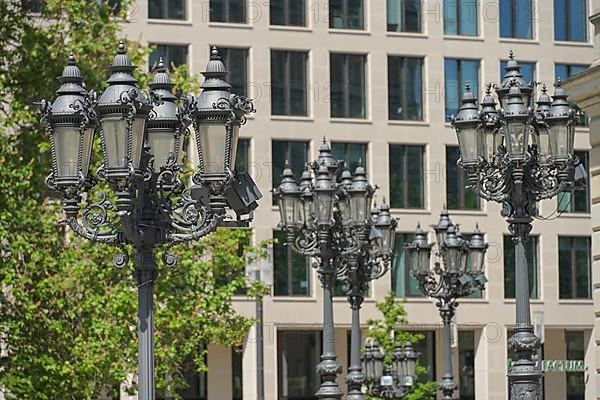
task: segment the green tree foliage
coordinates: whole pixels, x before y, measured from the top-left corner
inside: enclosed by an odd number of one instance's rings
[[[377,309],[381,312],[383,319],[378,320],[372,319],[368,321],[369,328],[365,339],[375,339],[380,345],[385,353],[384,364],[391,364],[391,358],[396,342],[405,342],[409,341],[414,344],[424,339],[423,335],[404,330],[409,324],[406,311],[402,303],[396,300],[394,292],[389,292],[383,301],[376,304]],[[404,398],[407,400],[434,400],[437,389],[437,382],[418,382],[410,393]],[[417,376],[424,375],[427,370],[421,365],[417,365]],[[370,400],[381,400],[371,396]]]
[[[111,265],[114,248],[89,243],[73,235],[62,222],[59,201],[43,185],[49,169],[47,134],[39,124],[33,102],[42,98],[52,99],[58,86],[55,77],[59,76],[71,50],[75,53],[89,89],[101,90],[120,36],[120,23],[130,4],[124,0],[119,15],[106,3],[84,0],[46,0],[41,14],[30,15],[19,0],[0,1],[0,156],[0,332],[0,386],[10,400],[97,399],[99,394],[116,395],[115,388],[136,372],[137,334],[136,320],[137,296],[131,265],[119,270]],[[205,369],[202,344],[214,343],[240,347],[253,321],[238,314],[232,307],[232,295],[245,285],[243,251],[231,252],[249,242],[249,231],[221,229],[201,242],[177,248],[180,263],[170,269],[159,264],[159,276],[155,287],[156,361],[158,391],[173,393],[183,385],[182,372],[191,359],[199,370]],[[185,68],[181,67],[173,74],[179,89],[188,91],[199,88],[197,80],[188,78]],[[128,41],[128,53],[136,64],[143,65],[149,49]],[[149,76],[138,75],[142,84],[148,82]]]

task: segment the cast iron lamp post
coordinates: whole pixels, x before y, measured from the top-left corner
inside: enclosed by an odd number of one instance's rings
[[[444,400],[451,400],[457,387],[454,381],[451,342],[451,323],[458,305],[457,298],[469,296],[477,289],[483,289],[487,280],[484,274],[484,259],[488,244],[484,242],[482,234],[477,227],[473,233],[469,242],[464,240],[456,225],[452,224],[448,212],[444,209],[441,214],[438,224],[433,226],[436,234],[436,255],[442,262],[435,260],[433,271],[431,267],[431,251],[434,245],[428,243],[426,235],[418,225],[414,241],[404,244],[411,264],[411,273],[418,280],[420,289],[425,295],[437,299],[437,306],[443,322],[444,350],[444,373],[440,387]]]
[[[573,151],[577,113],[569,105],[565,90],[557,82],[552,101],[543,88],[535,109],[528,108],[532,85],[524,82],[518,64],[510,55],[505,79],[500,86],[495,88],[496,95],[500,100],[502,108],[497,107],[489,84],[480,109],[468,85],[462,100],[462,105],[458,114],[452,122],[457,134],[461,156],[459,163],[469,175],[469,184],[483,199],[496,201],[503,204],[502,214],[507,220],[515,245],[516,289],[516,325],[513,336],[509,340],[509,347],[514,350],[517,359],[508,373],[511,399],[539,399],[541,391],[540,379],[543,374],[533,359],[540,345],[531,323],[528,274],[525,247],[532,225],[533,218],[538,215],[538,201],[555,197],[560,192],[574,190],[574,168],[579,162]]]
[[[411,391],[416,379],[416,367],[419,356],[414,350],[410,342],[402,343],[396,342],[394,350],[388,363],[386,363],[385,356],[382,352],[378,342],[375,339],[365,342],[362,358],[363,370],[365,374],[365,385],[369,396],[380,397],[387,400],[401,399],[407,395]]]
[[[333,158],[329,145],[324,141],[319,150],[319,158],[303,171],[300,186],[294,181],[293,172],[288,164],[284,169],[281,184],[274,192],[278,201],[281,218],[280,226],[287,232],[287,244],[300,254],[317,258],[319,262],[317,271],[324,291],[323,312],[323,350],[317,370],[322,381],[316,395],[319,399],[332,400],[339,399],[344,395],[335,380],[342,369],[337,359],[335,351],[332,293],[337,276],[343,277],[346,282],[348,299],[352,307],[352,347],[350,372],[347,378],[349,388],[348,399],[365,399],[361,392],[363,377],[360,359],[360,338],[359,311],[369,280],[375,277],[392,256],[396,221],[389,215],[389,208],[383,206],[377,219],[373,221],[370,213],[372,200],[375,189],[367,182],[364,169],[360,164],[352,175],[346,170],[338,176],[341,165]],[[316,178],[313,182],[311,168]]]
[[[186,96],[180,109],[172,92],[173,87],[164,65],[160,63],[147,96],[138,89],[133,73],[135,69],[121,41],[109,72],[108,86],[98,100],[93,92],[88,93],[83,86],[83,78],[72,53],[60,79],[61,85],[54,103],[42,100],[40,104],[42,119],[49,132],[52,157],[52,171],[47,179],[48,186],[62,194],[67,223],[77,234],[90,241],[115,245],[122,251],[112,259],[116,267],[124,267],[130,259],[125,245],[135,247],[134,272],[138,289],[138,395],[141,400],[155,399],[153,319],[153,286],[158,273],[155,252],[158,246],[163,246],[162,260],[168,266],[176,264],[176,256],[169,252],[170,247],[181,242],[200,239],[221,226],[246,226],[251,218],[242,220],[241,216],[250,215],[261,195],[249,175],[235,173],[234,167],[239,127],[245,123],[245,114],[255,111],[252,101],[230,93],[230,86],[225,80],[227,72],[215,47],[212,51],[201,93],[197,98]],[[192,185],[188,189],[180,179],[183,140],[191,124],[194,129],[196,150],[199,157],[199,166],[192,176]],[[104,161],[95,176],[109,184],[114,196],[98,192],[98,202],[91,201],[97,181],[89,171],[94,133],[98,127]],[[233,210],[238,218],[226,215],[227,209]]]

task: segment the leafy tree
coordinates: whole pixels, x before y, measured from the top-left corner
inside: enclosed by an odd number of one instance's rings
[[[11,400],[97,399],[99,395],[115,396],[117,387],[137,368],[137,296],[131,265],[120,270],[111,266],[112,248],[93,244],[72,235],[61,220],[60,203],[43,185],[49,169],[47,134],[39,124],[33,102],[42,98],[52,99],[58,86],[55,77],[59,76],[72,49],[89,87],[101,91],[120,35],[120,19],[126,15],[131,0],[123,0],[119,14],[107,3],[83,0],[45,0],[41,14],[29,15],[20,0],[0,1],[0,167],[0,319],[0,387]],[[182,374],[191,359],[199,370],[205,369],[202,344],[214,343],[240,347],[253,320],[241,316],[234,310],[231,300],[234,293],[246,285],[243,275],[245,252],[230,252],[249,242],[249,231],[221,229],[201,242],[177,248],[180,263],[171,269],[160,266],[155,295],[157,391],[174,393],[184,385]],[[198,80],[189,78],[184,66],[173,74],[180,90],[198,90]],[[149,49],[129,41],[128,53],[136,64],[143,65]],[[149,76],[138,75],[143,85]],[[129,389],[136,390],[134,381]]]
[[[392,361],[392,354],[395,346],[398,341],[403,343],[409,341],[414,344],[424,339],[424,335],[403,330],[409,323],[406,310],[401,302],[396,302],[395,293],[391,292],[386,295],[385,299],[381,302],[376,303],[377,308],[381,313],[384,319],[378,320],[372,319],[368,321],[369,328],[365,339],[375,339],[382,348],[385,354],[384,359],[384,364],[390,364]],[[427,382],[417,382],[410,393],[404,398],[407,400],[434,400],[436,395],[437,387],[437,383],[432,381]],[[426,371],[424,366],[417,364],[417,376],[425,375]],[[371,400],[379,400],[379,398],[374,397],[370,397]]]

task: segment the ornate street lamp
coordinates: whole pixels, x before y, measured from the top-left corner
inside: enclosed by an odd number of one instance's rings
[[[202,93],[196,98],[187,95],[180,108],[172,91],[173,87],[164,65],[160,62],[147,97],[139,90],[133,73],[135,69],[121,42],[109,71],[108,86],[98,100],[93,92],[89,93],[84,89],[83,78],[72,53],[60,79],[61,86],[54,103],[42,100],[40,104],[42,119],[49,133],[52,151],[52,171],[47,179],[48,186],[63,194],[63,205],[68,225],[79,235],[91,241],[115,245],[122,251],[112,259],[117,268],[125,266],[129,259],[125,244],[135,247],[134,264],[138,290],[138,397],[144,400],[154,400],[153,286],[157,275],[156,248],[163,245],[162,260],[168,266],[177,262],[169,247],[181,242],[200,239],[221,226],[247,226],[260,194],[250,176],[233,171],[238,131],[246,113],[254,111],[252,101],[230,93],[230,86],[224,81],[226,70],[216,49],[212,49]],[[180,179],[183,136],[187,134],[189,125],[193,125],[201,165],[193,176],[193,184],[188,190]],[[95,127],[99,127],[104,162],[95,175],[108,183],[115,194],[114,205],[104,193],[98,191],[99,202],[90,201],[97,182],[89,171]],[[207,160],[218,164],[216,171],[208,171]],[[236,220],[225,214],[226,208],[235,211]],[[242,220],[241,216],[249,214],[250,218]]]
[[[321,384],[316,396],[320,399],[332,400],[341,398],[343,394],[336,382],[336,377],[341,371],[341,366],[337,361],[335,351],[332,292],[336,278],[342,279],[352,312],[351,361],[347,378],[348,388],[347,399],[365,400],[361,390],[364,379],[360,358],[360,324],[359,311],[368,287],[368,282],[381,276],[387,271],[392,254],[396,221],[392,219],[387,206],[382,206],[375,219],[371,218],[370,210],[375,189],[367,181],[364,167],[359,164],[352,175],[347,169],[338,176],[341,164],[333,158],[330,148],[324,140],[319,150],[319,158],[304,170],[299,186],[294,180],[293,173],[287,162],[283,172],[281,184],[274,191],[279,207],[281,219],[280,226],[287,231],[287,244],[300,254],[317,258],[319,262],[317,271],[324,291],[323,352],[317,370],[321,378]]]
[[[539,398],[541,393],[540,380],[542,374],[533,359],[540,344],[531,323],[528,276],[525,251],[525,245],[532,227],[533,217],[538,216],[538,201],[552,198],[561,192],[572,191],[574,187],[574,170],[579,162],[573,151],[575,126],[578,120],[576,111],[568,105],[566,92],[557,81],[551,103],[544,87],[535,108],[528,108],[533,85],[523,81],[518,64],[511,55],[505,80],[495,92],[503,107],[498,109],[491,96],[485,96],[486,103],[476,115],[477,104],[468,87],[460,111],[452,122],[457,134],[461,151],[461,158],[458,163],[468,172],[470,186],[484,199],[504,204],[502,214],[507,220],[515,245],[516,291],[516,327],[513,335],[509,340],[509,345],[518,356],[509,373],[510,399]],[[467,148],[480,137],[486,137],[488,153],[479,148],[476,158]],[[465,123],[465,119],[482,122],[473,130],[472,125]],[[490,150],[489,132],[493,132],[496,139]]]
[[[483,289],[487,280],[484,274],[484,259],[488,244],[484,242],[482,233],[476,228],[469,242],[464,240],[456,225],[452,224],[446,209],[441,212],[439,223],[433,226],[436,233],[437,242],[435,246],[437,259],[434,263],[432,271],[431,254],[434,245],[428,243],[426,235],[418,225],[414,241],[404,244],[408,255],[412,275],[418,280],[420,289],[425,295],[437,299],[437,304],[443,323],[443,333],[445,346],[444,357],[444,373],[440,387],[443,394],[443,399],[453,399],[453,394],[456,389],[452,365],[451,334],[450,325],[458,305],[457,298],[468,296],[478,289]]]
[[[385,356],[381,350],[379,344],[374,338],[366,341],[363,351],[362,359],[363,371],[365,371],[365,377],[364,382],[368,396],[379,397],[388,400],[402,399],[411,392],[416,380],[416,368],[419,355],[413,348],[410,342],[403,343],[397,342],[389,361],[386,365]]]

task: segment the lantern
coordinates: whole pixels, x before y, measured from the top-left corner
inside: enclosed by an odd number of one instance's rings
[[[436,234],[436,239],[437,243],[442,244],[445,242],[448,228],[452,224],[447,210],[445,204],[440,214],[440,218],[437,224],[431,226],[434,230]]]
[[[448,228],[446,240],[443,245],[445,260],[445,266],[449,274],[454,275],[460,275],[465,271],[466,253],[464,246],[464,241],[457,237],[455,225],[450,225]]]
[[[137,86],[137,80],[133,75],[135,68],[126,52],[123,40],[118,47],[118,51],[109,70],[111,74],[107,81],[109,85],[100,97],[97,104],[98,117],[100,121],[100,132],[104,153],[104,167],[108,180],[114,180],[125,179],[131,176],[131,169],[139,169],[144,141],[145,125],[151,106],[142,95]]]
[[[312,176],[311,171],[307,163],[306,164],[301,177],[301,181],[299,187],[300,192],[301,190],[301,198],[302,209],[298,211],[302,213],[302,219],[307,226],[312,226],[314,218],[313,201],[311,192],[312,182]]]
[[[469,251],[469,273],[473,275],[478,275],[483,273],[484,268],[485,254],[488,247],[488,244],[484,242],[482,234],[477,224],[475,230],[472,235],[468,245]]]
[[[395,230],[397,223],[391,216],[389,211],[389,207],[384,201],[379,210],[375,226],[380,235],[378,242],[378,249],[380,254],[390,256],[393,254],[395,241]]]
[[[313,199],[314,203],[313,208],[315,215],[316,223],[321,226],[330,226],[333,221],[333,207],[335,191],[336,189],[335,184],[331,179],[330,172],[325,164],[320,164],[317,168],[316,173],[317,177],[313,189]]]
[[[545,120],[545,118],[548,114],[551,108],[552,101],[547,93],[547,89],[544,84],[542,88],[542,94],[538,97],[537,106],[535,114],[535,126],[536,134],[532,136],[539,153],[539,160],[541,164],[546,164],[550,155],[550,142],[549,127]]]
[[[498,111],[496,107],[496,102],[493,95],[491,93],[491,84],[487,84],[486,93],[481,103],[481,115],[482,125],[480,134],[482,142],[483,153],[482,156],[486,161],[491,162],[498,148],[502,143],[502,136],[499,131],[498,116]]]
[[[408,254],[409,260],[411,264],[411,272],[414,277],[425,276],[429,275],[430,271],[430,264],[431,250],[432,246],[427,241],[426,235],[421,228],[420,224],[418,224],[414,240],[410,243],[406,243],[404,247]]]
[[[525,160],[527,151],[529,132],[529,116],[528,109],[524,103],[520,89],[514,81],[508,94],[507,104],[503,112],[506,123],[505,128],[505,137],[508,156],[510,160]]]
[[[277,197],[278,201],[282,225],[287,228],[292,228],[303,223],[301,216],[302,214],[301,193],[293,177],[293,173],[287,161],[286,162],[282,175],[281,183],[274,193]]]
[[[153,105],[153,110],[146,124],[146,129],[148,140],[154,159],[154,169],[158,170],[169,163],[180,163],[182,154],[183,140],[181,133],[182,128],[179,122],[177,106],[175,105],[176,98],[172,92],[174,85],[171,81],[162,59],[160,57],[153,80],[149,85],[152,93],[159,99],[158,103]]]
[[[510,88],[515,83],[520,89],[521,96],[523,103],[527,106],[529,106],[531,97],[533,92],[533,84],[525,81],[521,72],[521,68],[518,63],[514,58],[514,55],[511,49],[509,55],[509,59],[506,65],[504,78],[500,85],[495,91],[500,99],[502,108],[506,108],[508,104]]]
[[[407,367],[407,371],[404,383],[404,386],[412,386],[416,378],[416,368],[419,357],[419,353],[415,352],[410,341],[405,344],[405,354]]]
[[[467,84],[465,92],[462,99],[462,103],[458,115],[452,119],[452,123],[457,135],[461,156],[462,164],[466,166],[471,166],[479,164],[479,159],[484,153],[482,136],[479,131],[481,122],[475,97],[474,97],[469,84]]]
[[[197,97],[193,119],[195,134],[195,143],[200,162],[199,168],[202,175],[223,175],[234,169],[240,127],[244,120],[245,113],[254,112],[253,103],[231,93],[231,86],[225,79],[228,73],[216,47],[212,47],[210,59],[203,75],[205,79],[202,85],[202,93]]]
[[[73,52],[69,57],[67,65],[58,79],[61,85],[57,92],[58,96],[51,106],[45,101],[41,103],[50,135],[52,150],[52,182],[56,187],[69,188],[75,188],[82,184],[88,174],[95,126],[95,122],[92,118],[91,104],[87,104],[88,94],[83,85],[83,78],[80,70],[76,64]]]
[[[331,149],[324,136],[322,142],[319,148],[319,155],[316,161],[317,165],[325,165],[330,175],[330,180],[335,181],[337,177],[337,173],[340,167],[340,163],[334,158],[331,152]]]
[[[406,377],[406,359],[404,350],[401,344],[397,342],[392,353],[393,369],[395,371],[397,380],[398,382],[402,382],[405,375]]]
[[[351,220],[353,224],[359,225],[367,223],[370,217],[369,213],[371,208],[373,189],[367,181],[364,167],[359,163],[354,172],[352,179],[352,183],[348,191],[350,199]]]
[[[574,137],[574,133],[576,122],[575,114],[569,106],[567,99],[567,95],[565,91],[561,86],[560,80],[554,85],[556,86],[551,107],[546,116],[545,120],[549,127],[551,157],[553,161],[563,162],[569,160],[573,155]]]

